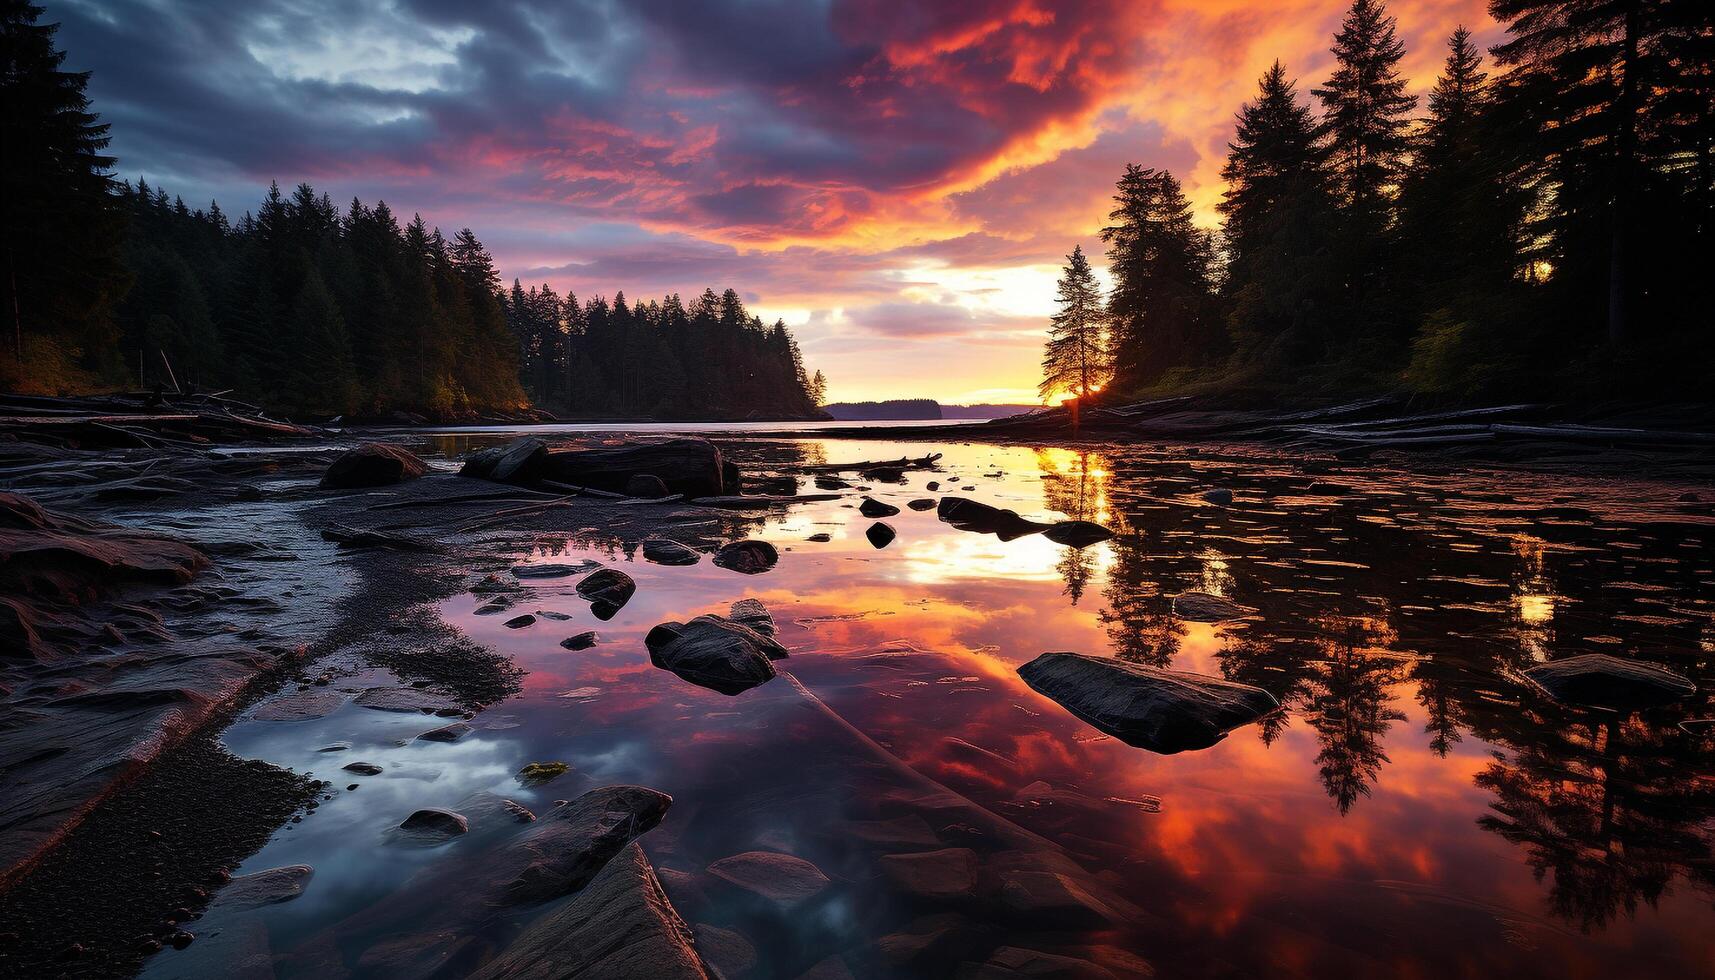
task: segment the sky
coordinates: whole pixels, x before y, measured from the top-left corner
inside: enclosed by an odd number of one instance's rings
[[[310,182],[339,201],[385,199],[397,214],[417,214],[446,231],[474,228],[505,276],[578,294],[638,298],[734,287],[756,314],[791,325],[811,367],[828,375],[830,401],[930,396],[947,403],[1032,401],[1059,267],[1077,244],[1102,268],[1100,235],[1115,181],[1129,161],[1180,175],[1202,223],[1213,229],[1232,117],[1273,59],[1282,59],[1304,96],[1330,72],[1329,40],[1345,9],[1341,0],[964,0],[955,4],[890,0],[400,0],[370,4],[343,0],[43,0],[72,70],[90,70],[93,106],[111,126],[119,173],[236,215],[255,206],[270,181]],[[1483,0],[1394,0],[1414,93],[1427,92],[1444,58],[1446,34],[1462,22],[1487,45],[1498,37]]]

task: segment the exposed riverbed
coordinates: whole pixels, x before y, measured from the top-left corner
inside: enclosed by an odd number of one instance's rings
[[[436,590],[440,622],[521,667],[517,692],[462,719],[364,707],[358,692],[403,684],[384,667],[337,661],[314,711],[269,707],[306,693],[291,687],[249,708],[222,736],[232,753],[330,780],[325,802],[279,832],[235,873],[302,865],[314,871],[291,900],[241,910],[216,898],[188,946],[149,958],[145,976],[388,976],[388,948],[430,942],[411,923],[433,924],[437,895],[414,893],[447,868],[481,868],[492,839],[478,832],[425,847],[395,829],[413,811],[503,797],[539,813],[600,785],[639,784],[674,797],[661,825],[638,839],[705,958],[732,977],[988,975],[1028,950],[1084,962],[1080,976],[1396,975],[1707,976],[1715,911],[1715,706],[1715,521],[1709,488],[1646,480],[1298,461],[1253,450],[1172,447],[1077,449],[810,439],[720,443],[753,476],[788,474],[818,463],[944,453],[937,466],[840,492],[840,497],[727,515],[664,505],[565,521]],[[1104,734],[1024,684],[1016,668],[1046,651],[1077,651],[1242,681],[1273,693],[1283,709],[1201,751],[1159,755]],[[790,654],[772,681],[730,697],[652,666],[643,638],[658,623],[722,613],[746,597],[766,605]],[[1521,676],[1538,663],[1591,651],[1661,663],[1697,682],[1695,697],[1644,711],[1585,710],[1552,702]],[[1031,533],[1013,540],[958,529],[910,503],[951,494],[1014,510],[1027,519],[1098,521],[1118,536],[1079,550]],[[626,571],[638,591],[612,618],[599,617],[566,577],[514,576],[505,566],[585,561]],[[730,860],[756,851],[809,862],[827,882],[788,903],[734,883]],[[706,552],[747,535],[776,545],[780,562],[757,576],[715,566]],[[704,556],[688,567],[648,562],[638,545],[664,523]],[[1222,623],[1174,614],[1174,595],[1205,592],[1243,607]],[[899,508],[893,542],[877,549],[856,506],[865,495]],[[478,613],[494,594],[469,590],[492,566],[509,589],[504,613]],[[426,452],[455,455],[500,437],[467,434],[430,441]],[[485,924],[485,941],[502,948],[531,918],[519,915]],[[565,763],[565,775],[528,784],[517,775],[529,763]],[[472,729],[453,742],[417,738],[452,719]],[[573,651],[561,641],[591,630],[596,642]]]

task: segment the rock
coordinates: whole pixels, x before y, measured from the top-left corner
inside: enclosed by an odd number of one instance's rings
[[[425,462],[409,452],[398,447],[379,443],[364,443],[344,453],[333,461],[318,484],[324,489],[356,489],[386,486],[423,476],[428,471]]]
[[[686,566],[696,564],[700,558],[700,554],[686,545],[671,540],[658,538],[649,538],[642,542],[641,548],[644,559],[655,564],[670,566]]]
[[[562,762],[533,762],[523,767],[517,774],[518,780],[526,786],[535,786],[544,784],[558,778],[566,773],[570,767]]]
[[[655,499],[668,496],[669,491],[665,483],[658,477],[653,474],[633,474],[627,481],[623,492],[629,497]]]
[[[440,842],[465,834],[469,829],[468,820],[460,813],[445,808],[424,808],[413,812],[398,828],[416,840],[427,842]]]
[[[1552,699],[1572,704],[1621,709],[1650,707],[1679,701],[1696,693],[1696,685],[1688,678],[1655,664],[1625,659],[1603,654],[1588,654],[1553,661],[1524,671],[1524,675]]]
[[[1172,601],[1173,612],[1179,618],[1187,621],[1213,623],[1242,618],[1257,612],[1254,608],[1241,605],[1221,596],[1199,591],[1191,591],[1175,596]]]
[[[328,753],[346,751],[352,748],[352,743],[348,741],[337,741],[321,747],[315,750],[320,753]]]
[[[897,931],[880,937],[874,947],[876,954],[899,972],[912,976],[941,976],[929,969],[931,965],[973,954],[989,945],[986,934],[995,930],[992,926],[978,925],[965,916],[949,913],[917,917]]]
[[[1701,502],[1701,498],[1696,492],[1683,492],[1676,498],[1678,502],[1685,503],[1697,503]]]
[[[1036,926],[1059,926],[1069,928],[1095,928],[1125,922],[1123,913],[1104,898],[1094,895],[1080,883],[1067,875],[1049,871],[1012,871],[1004,876],[999,898],[1005,907]]]
[[[961,530],[994,534],[1004,542],[1042,531],[1048,526],[1022,518],[1014,511],[997,508],[965,498],[948,496],[940,499],[936,511],[941,520]]]
[[[474,594],[501,594],[518,592],[520,588],[516,582],[507,580],[494,573],[490,573],[471,586],[470,591]]]
[[[313,869],[307,865],[291,865],[268,869],[234,877],[220,890],[218,900],[223,910],[240,911],[289,901],[302,895],[313,875]]]
[[[671,905],[640,847],[634,842],[605,864],[589,883],[568,902],[535,921],[498,954],[470,975],[470,980],[625,980],[629,978],[660,980],[710,980],[694,944],[693,933]]]
[[[865,479],[877,482],[899,483],[904,481],[904,467],[892,466],[877,466],[862,471],[860,475]]]
[[[894,849],[907,848],[937,848],[941,846],[938,837],[926,821],[914,812],[892,819],[860,821],[848,821],[841,826],[841,830],[850,837],[884,848]]]
[[[573,618],[570,614],[553,610],[538,609],[534,612],[539,618],[554,621],[568,621]]]
[[[1019,668],[1019,674],[1032,689],[1054,700],[1082,720],[1132,746],[1164,754],[1207,748],[1224,738],[1229,730],[1254,721],[1278,708],[1276,698],[1263,689],[1188,672],[1175,671],[1072,653],[1046,653]]]
[[[897,515],[900,511],[898,507],[876,500],[871,497],[865,496],[860,504],[859,511],[863,516],[873,519]]]
[[[502,624],[509,629],[522,629],[534,625],[536,621],[536,617],[532,614],[524,614],[508,620]]]
[[[750,851],[718,860],[706,869],[712,875],[784,908],[791,908],[821,893],[831,882],[814,864],[792,855],[766,851]]]
[[[772,568],[778,561],[778,552],[772,544],[759,540],[742,540],[723,546],[716,553],[712,561],[718,566],[746,574],[759,574]]]
[[[969,897],[975,893],[978,873],[978,858],[975,852],[967,848],[949,848],[927,852],[883,855],[879,861],[880,870],[896,887],[916,897],[934,900],[946,900]]]
[[[474,610],[475,615],[483,616],[496,615],[511,610],[516,604],[516,597],[501,595],[492,598],[485,602]]]
[[[778,630],[773,617],[761,601],[753,598],[746,598],[734,602],[729,610],[729,617],[733,622],[751,629],[765,636],[776,637]]]
[[[722,976],[735,979],[750,970],[757,964],[757,954],[753,945],[739,932],[704,923],[697,923],[693,928],[697,950],[701,953],[706,962],[717,969]]]
[[[1208,503],[1224,506],[1231,504],[1233,500],[1233,494],[1230,489],[1218,488],[1205,491],[1201,494],[1201,498]]]
[[[985,963],[979,964],[970,963],[962,964],[954,974],[954,980],[1119,980],[1119,975],[1109,969],[1088,960],[1016,947],[1002,947],[995,950]]]
[[[797,980],[855,980],[852,974],[841,956],[835,955],[819,961],[807,971],[797,977]]]
[[[548,448],[540,438],[524,437],[504,445],[483,449],[467,457],[460,471],[461,476],[484,479],[518,485],[532,484],[542,478],[548,455]]]
[[[897,533],[892,526],[884,522],[875,522],[866,531],[866,537],[875,549],[883,549],[895,539]]]
[[[358,706],[376,710],[404,713],[433,712],[453,707],[453,703],[447,699],[419,688],[393,686],[370,688],[360,693],[352,702]]]
[[[517,905],[550,901],[581,889],[609,858],[638,836],[656,826],[672,803],[669,796],[645,787],[618,785],[592,790],[542,816],[513,850],[527,863],[516,871],[503,889],[507,903]],[[498,857],[507,872],[512,870]]]
[[[456,742],[472,730],[470,726],[462,723],[454,723],[417,735],[418,740],[437,742]]]
[[[830,475],[821,475],[814,478],[814,485],[819,489],[830,491],[851,488],[851,483],[839,477]]]
[[[313,688],[308,690],[287,692],[276,696],[256,706],[249,716],[254,720],[291,722],[308,720],[325,717],[345,705],[347,698],[342,693],[324,688]]]
[[[378,765],[368,762],[358,761],[346,765],[342,767],[343,770],[353,772],[360,775],[371,776],[378,775],[383,772],[383,768]]]
[[[936,499],[932,498],[920,498],[909,501],[907,505],[912,511],[924,511],[935,509],[937,505]]]
[[[599,643],[599,634],[594,631],[585,631],[562,640],[560,646],[565,649],[575,651],[587,649]]]
[[[616,569],[604,568],[592,573],[577,583],[576,588],[577,593],[592,604],[592,611],[599,619],[608,620],[626,604],[636,591],[635,581],[627,574]]]
[[[517,565],[510,570],[517,579],[545,579],[560,578],[583,573],[599,567],[599,563],[592,560],[585,560],[573,563],[550,563]]]
[[[728,695],[735,695],[772,679],[775,675],[771,660],[786,657],[788,652],[773,638],[741,624],[717,616],[703,615],[687,623],[669,622],[655,626],[644,639],[654,665],[672,672],[683,679]]]
[[[1112,531],[1100,524],[1083,520],[1071,520],[1058,523],[1042,532],[1044,537],[1056,543],[1077,548],[1081,548],[1110,539],[1114,536]]]
[[[625,492],[633,476],[642,474],[653,475],[671,492],[693,497],[718,495],[722,493],[727,475],[723,457],[718,448],[706,439],[684,438],[657,442],[633,443],[611,448],[553,451],[548,454],[544,467],[544,478],[556,482],[619,493]]]
[[[806,541],[814,543],[827,543],[831,541],[831,534],[824,532],[819,532],[813,534],[806,538]]]

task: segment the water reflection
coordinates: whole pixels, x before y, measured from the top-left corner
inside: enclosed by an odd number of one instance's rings
[[[1518,474],[1431,474],[1320,466],[1264,455],[950,445],[940,470],[865,491],[900,508],[898,541],[880,553],[869,546],[851,499],[759,513],[697,513],[701,548],[758,536],[782,550],[777,568],[752,578],[701,563],[674,569],[643,562],[630,530],[572,528],[523,560],[599,559],[636,577],[638,593],[610,622],[596,624],[565,583],[531,583],[529,603],[572,617],[510,632],[462,598],[443,611],[473,637],[503,648],[530,670],[522,696],[479,717],[473,743],[388,749],[417,781],[378,779],[336,800],[253,863],[334,863],[358,838],[410,806],[451,805],[475,792],[510,793],[532,805],[613,780],[657,786],[680,802],[643,842],[687,919],[741,933],[759,953],[753,977],[796,977],[836,950],[857,975],[948,975],[1006,942],[1090,960],[1126,976],[1122,954],[1151,961],[1161,975],[1495,974],[1691,974],[1705,968],[1712,901],[1715,739],[1679,723],[1711,715],[1712,527],[1653,486]],[[1015,667],[1046,650],[1074,650],[1219,676],[1268,689],[1284,708],[1205,751],[1159,758],[1104,736],[1021,684]],[[747,595],[768,604],[792,653],[779,678],[729,699],[650,667],[641,637],[654,623],[721,611]],[[1631,715],[1581,711],[1545,702],[1517,679],[1531,664],[1592,649],[1658,660],[1698,680],[1700,695],[1684,704]],[[710,886],[709,863],[756,848],[811,859],[838,881],[812,922],[740,902]],[[1096,519],[1118,535],[1086,549],[958,531],[904,504],[955,473],[950,490],[1035,520]],[[982,889],[1022,867],[1070,875],[1126,912],[1099,928],[1048,929],[994,904]],[[351,881],[270,913],[273,948],[288,951],[406,880],[411,859],[370,851],[349,862]],[[798,465],[922,454],[914,444],[729,442],[751,480],[808,483]],[[933,849],[971,849],[989,877],[957,901],[932,900],[878,871],[882,855]],[[377,738],[349,708],[306,732],[251,722],[230,739],[241,750],[303,767],[318,739],[349,738],[384,752],[394,731]],[[1218,626],[1174,616],[1172,597],[1192,589],[1229,597],[1257,614]],[[566,761],[573,773],[542,790],[522,790],[506,775],[535,760]],[[599,628],[601,643],[572,654],[558,640]],[[1202,490],[1232,489],[1233,505],[1209,505]],[[934,927],[934,943],[903,939]]]

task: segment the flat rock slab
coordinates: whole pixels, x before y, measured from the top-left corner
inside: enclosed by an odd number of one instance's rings
[[[775,638],[739,623],[719,616],[703,615],[687,623],[669,622],[657,625],[644,637],[653,664],[695,684],[729,695],[735,695],[773,679],[775,672],[771,660],[785,658],[789,653]]]
[[[520,565],[512,567],[511,572],[517,579],[549,579],[567,577],[588,572],[600,567],[599,563],[592,560],[586,560],[573,563],[549,563]]]
[[[312,688],[304,691],[295,691],[282,694],[262,703],[252,710],[250,717],[255,720],[274,721],[300,721],[321,718],[333,713],[345,704],[347,697],[341,692],[326,688]]]
[[[657,538],[648,538],[643,541],[641,547],[643,556],[648,562],[669,566],[686,566],[696,564],[700,559],[700,554],[692,548],[672,540]]]
[[[1174,671],[1072,653],[1046,653],[1019,668],[1019,674],[1032,689],[1052,699],[1089,724],[1133,746],[1164,754],[1208,748],[1223,739],[1228,731],[1261,718],[1279,707],[1275,697],[1264,689],[1188,672]]]
[[[792,855],[767,851],[751,851],[721,859],[708,866],[709,873],[733,885],[783,907],[789,908],[820,894],[831,882],[824,873],[812,863]]]
[[[1191,591],[1175,596],[1172,601],[1173,612],[1180,619],[1196,622],[1213,623],[1238,619],[1257,613],[1254,608],[1242,605],[1224,597],[1202,591]]]
[[[917,897],[938,900],[947,900],[973,896],[978,878],[978,855],[968,848],[948,848],[927,852],[885,855],[878,861],[882,872],[900,890]]]
[[[361,692],[352,702],[358,706],[376,710],[405,713],[430,713],[457,707],[454,703],[446,698],[418,688],[404,687],[374,687]]]
[[[573,899],[528,926],[511,944],[470,976],[472,980],[612,980],[651,978],[655,980],[709,980],[710,975],[697,951],[693,933],[669,901],[641,848],[633,842],[608,862]]]
[[[461,476],[484,479],[513,484],[530,484],[540,479],[549,453],[546,445],[540,438],[524,437],[501,446],[490,447],[476,452],[467,457],[460,471]]]
[[[1649,707],[1680,701],[1696,693],[1696,685],[1690,679],[1656,664],[1620,658],[1604,654],[1588,654],[1553,661],[1524,671],[1525,676],[1555,700],[1573,704],[1622,709]]]
[[[289,901],[302,895],[314,873],[310,865],[292,865],[268,869],[232,878],[219,892],[218,899],[223,909],[238,911]]]

